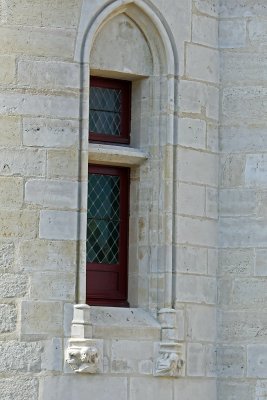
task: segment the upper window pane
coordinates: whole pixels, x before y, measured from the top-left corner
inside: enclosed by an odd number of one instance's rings
[[[89,127],[89,137],[90,141],[116,143],[123,143],[128,144],[130,140],[130,114],[131,92],[131,82],[120,80],[109,79],[105,78],[91,77],[90,94]]]
[[[121,131],[121,112],[122,94],[121,90],[111,89],[106,88],[92,87],[90,94],[90,118],[89,122],[90,126],[90,132],[92,133],[119,136]]]

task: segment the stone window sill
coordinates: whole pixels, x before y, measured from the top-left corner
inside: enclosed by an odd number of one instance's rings
[[[89,163],[97,164],[112,165],[128,167],[131,167],[140,165],[149,158],[149,154],[139,149],[127,146],[110,145],[90,143],[89,148],[88,155]]]

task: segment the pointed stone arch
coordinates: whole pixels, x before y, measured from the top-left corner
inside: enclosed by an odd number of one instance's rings
[[[80,180],[86,179],[88,146],[89,75],[94,55],[94,45],[107,26],[113,21],[123,15],[131,20],[140,31],[148,45],[152,57],[151,72],[142,75],[133,70],[127,72],[116,69],[115,73],[137,82],[134,90],[136,97],[133,101],[146,97],[149,105],[148,115],[135,127],[133,145],[149,153],[149,159],[142,167],[134,169],[132,175],[133,187],[135,179],[138,183],[135,192],[139,192],[133,222],[135,226],[130,241],[131,262],[129,268],[130,283],[129,288],[129,298],[131,306],[144,308],[156,313],[159,308],[171,308],[173,303],[172,292],[172,287],[174,216],[173,208],[174,198],[174,161],[173,146],[177,130],[175,117],[178,73],[178,59],[174,44],[174,40],[165,19],[149,0],[116,0],[107,2],[104,6],[95,10],[95,14],[90,18],[88,12],[90,0],[84,0],[76,44],[75,59],[80,62],[80,83],[81,87],[80,108],[80,145],[81,149],[80,166]],[[84,243],[86,238],[81,238],[78,265],[76,288],[76,302],[84,302],[85,296],[85,280]],[[147,245],[138,243],[137,225],[144,224],[143,232],[147,240]],[[99,72],[104,76],[112,76],[112,67],[105,68],[104,62]],[[84,204],[87,194],[85,189],[80,191],[80,204]],[[148,199],[146,199],[145,188],[149,188]],[[142,207],[148,208],[144,215]]]

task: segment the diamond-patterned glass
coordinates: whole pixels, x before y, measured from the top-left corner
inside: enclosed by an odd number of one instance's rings
[[[91,87],[90,92],[90,116],[89,120],[90,132],[94,133],[111,135],[115,136],[119,136],[121,131],[121,99],[122,93],[120,89],[115,89],[95,87]]]
[[[119,259],[119,247],[120,205],[120,177],[100,174],[89,174],[88,183],[88,207],[87,230],[87,262],[94,263],[117,264]]]

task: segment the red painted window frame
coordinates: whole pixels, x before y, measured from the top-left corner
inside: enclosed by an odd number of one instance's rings
[[[129,221],[129,192],[130,172],[129,168],[118,167],[98,165],[89,164],[88,169],[88,173],[96,173],[107,175],[111,175],[120,176],[120,230],[119,253],[119,264],[112,264],[86,263],[86,303],[90,305],[125,307],[130,306],[127,300],[128,290],[128,243]],[[114,273],[118,273],[118,286],[117,290],[101,291],[101,281],[99,284],[99,272],[103,272],[103,274]],[[94,280],[94,271],[97,271],[98,278]]]
[[[122,106],[120,116],[121,114],[121,131],[119,136],[112,135],[108,134],[94,133],[89,131],[89,141],[92,142],[101,143],[101,142],[113,144],[129,144],[130,142],[131,113],[131,82],[129,81],[114,79],[91,76],[90,79],[90,87],[98,87],[116,89],[120,89],[122,92]]]

